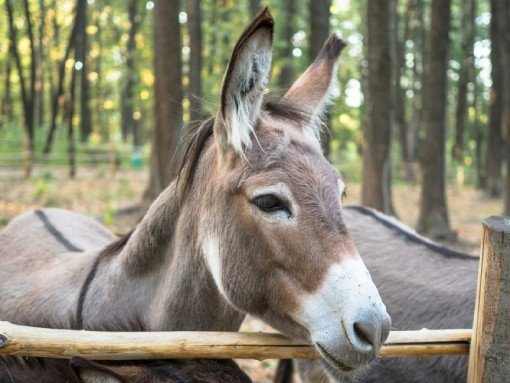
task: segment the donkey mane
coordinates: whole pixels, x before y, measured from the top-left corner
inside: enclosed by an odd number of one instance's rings
[[[179,161],[175,161],[173,165],[173,173],[176,177],[179,188],[180,186],[180,207],[184,203],[189,190],[192,184],[196,168],[202,151],[209,138],[214,134],[213,129],[217,118],[211,117],[203,121],[191,126],[183,139],[184,152]],[[279,97],[277,94],[270,92],[264,96],[262,107],[262,111],[273,117],[295,122],[301,125],[307,123],[311,117],[309,114],[298,107],[294,104]]]
[[[209,138],[213,136],[214,132],[215,117],[210,117],[202,121],[190,124],[178,148],[179,153],[176,153],[172,165],[172,174],[177,183],[178,190],[179,206],[182,207],[193,181],[198,162],[201,154]],[[300,124],[305,124],[309,122],[311,118],[310,114],[297,107],[295,104],[281,98],[273,92],[269,92],[264,97],[262,110],[271,116]],[[115,241],[104,248],[97,259],[101,260],[107,258],[119,252],[126,244],[135,230],[136,226],[135,227]]]
[[[393,221],[391,217],[386,216],[372,209],[361,206],[345,206],[344,209],[353,210],[370,217],[382,224],[389,229],[403,236],[411,242],[422,245],[431,250],[436,254],[438,254],[448,258],[453,258],[473,260],[478,261],[478,258],[462,252],[457,251],[452,249],[438,244],[409,230],[407,230],[397,223]]]

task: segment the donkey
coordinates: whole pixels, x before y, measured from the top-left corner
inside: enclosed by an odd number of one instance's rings
[[[368,208],[350,206],[343,209],[349,230],[356,245],[367,265],[393,319],[393,326],[400,330],[463,328],[471,328],[474,312],[478,266],[477,258],[438,245],[425,238],[419,236],[413,231],[398,221]],[[467,356],[442,356],[425,358],[403,358],[381,359],[371,365],[357,381],[382,383],[389,382],[442,383],[465,382],[467,374]],[[326,383],[351,381],[348,379],[335,379],[316,361],[301,361],[296,361],[297,369],[303,382]],[[289,361],[283,361],[278,368],[283,372],[275,381],[281,383],[290,382],[292,367]]]
[[[135,322],[145,331],[237,331],[246,314],[253,314],[287,335],[312,342],[324,359],[324,364],[332,374],[353,375],[373,360],[389,332],[391,322],[377,290],[349,235],[344,221],[341,198],[344,187],[338,173],[323,156],[318,139],[321,118],[335,80],[337,62],[345,43],[334,33],[328,38],[316,59],[281,99],[271,101],[264,96],[270,74],[274,22],[268,9],[264,8],[241,35],[235,46],[223,80],[218,114],[201,124],[193,134],[183,158],[178,177],[159,196],[131,234],[118,241],[103,227],[91,219],[61,209],[43,209],[21,215],[0,232],[0,318],[18,324],[64,328],[132,330]]]
[[[99,363],[75,357],[69,364],[76,376],[76,383],[213,383],[217,382],[228,383],[250,383],[251,379],[242,371],[234,361],[230,360],[175,360],[171,361],[165,360],[122,362],[103,362]]]
[[[26,361],[22,360],[26,365],[26,370],[10,369],[10,374],[7,379],[1,379],[2,382],[39,382],[42,373],[44,377],[44,381],[53,382],[63,381],[61,376],[66,375],[66,382],[73,383],[209,383],[217,382],[228,383],[251,383],[251,379],[242,371],[233,360],[155,360],[125,361],[113,361],[97,362],[77,357],[67,363],[59,364],[48,364],[42,359],[31,358]]]
[[[251,379],[242,371],[234,361],[230,360],[152,360],[130,361],[113,361],[97,362],[77,357],[68,362],[59,365],[47,364],[41,359],[31,358],[29,362],[29,368],[24,371],[18,369],[12,370],[8,379],[1,379],[2,382],[39,382],[42,373],[46,382],[53,382],[65,381],[71,383],[211,383],[215,382],[230,383],[251,383]],[[61,380],[65,370],[66,380]]]

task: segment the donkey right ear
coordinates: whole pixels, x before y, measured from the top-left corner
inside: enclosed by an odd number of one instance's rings
[[[251,139],[250,135],[254,129],[260,113],[262,99],[269,79],[271,67],[274,21],[267,7],[261,10],[242,34],[235,46],[224,77],[221,94],[221,104],[214,128],[214,135],[222,150],[233,149],[241,155],[245,147],[251,147]]]

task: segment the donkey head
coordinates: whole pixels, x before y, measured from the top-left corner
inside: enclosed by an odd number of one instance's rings
[[[212,139],[200,160],[200,171],[194,176],[203,186],[190,193],[203,195],[195,208],[201,211],[199,227],[200,246],[207,267],[221,295],[240,311],[257,316],[286,334],[312,341],[332,371],[358,369],[372,360],[389,333],[390,319],[368,272],[349,237],[342,215],[342,195],[345,187],[338,173],[323,156],[318,139],[320,121],[335,79],[337,59],[345,45],[336,34],[332,34],[315,60],[280,101],[266,101],[264,95],[270,74],[272,51],[273,20],[268,10],[264,8],[244,32],[236,44],[224,78],[221,96],[221,106],[214,123]]]

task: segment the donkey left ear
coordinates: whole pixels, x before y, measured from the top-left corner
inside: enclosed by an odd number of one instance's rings
[[[260,112],[263,95],[268,82],[271,68],[274,21],[267,7],[261,10],[242,34],[235,46],[224,77],[221,94],[221,106],[214,127],[214,134],[221,148],[225,151],[229,146],[239,153],[242,153],[243,149],[252,145],[250,135],[254,128]]]
[[[305,112],[310,114],[313,122],[321,118],[330,101],[331,93],[336,82],[336,71],[339,57],[345,47],[345,43],[339,36],[337,32],[333,32],[326,41],[321,50],[313,62],[301,76],[296,81],[284,96],[283,99],[297,106]]]

